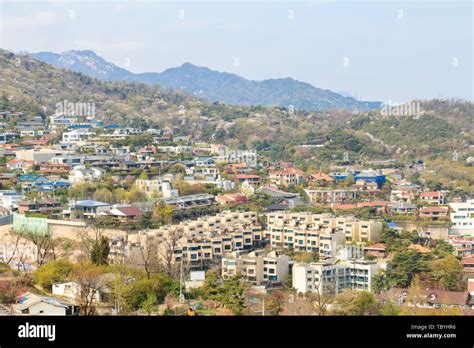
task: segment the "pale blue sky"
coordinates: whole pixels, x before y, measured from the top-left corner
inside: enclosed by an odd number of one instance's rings
[[[205,1],[87,1],[83,2],[59,1],[1,1],[1,47],[13,51],[48,51],[59,52],[71,49],[92,49],[107,60],[134,72],[147,72],[160,71],[187,62],[221,71],[233,72],[249,79],[259,80],[268,78],[291,77],[327,89],[357,93],[362,99],[401,102],[417,98],[454,97],[473,99],[473,6],[471,1],[364,1],[309,1],[305,2],[263,1],[256,3],[245,1]]]

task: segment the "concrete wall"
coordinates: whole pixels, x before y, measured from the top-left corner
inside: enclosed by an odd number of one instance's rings
[[[418,233],[427,235],[428,234],[434,239],[448,239],[448,232],[449,228],[447,227],[436,225],[421,225],[411,221],[397,221],[396,224],[406,230],[410,231],[414,230],[418,231]]]

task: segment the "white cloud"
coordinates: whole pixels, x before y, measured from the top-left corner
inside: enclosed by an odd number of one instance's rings
[[[30,28],[45,27],[50,26],[56,23],[57,15],[55,11],[42,11],[23,16],[3,16],[2,21],[3,22],[2,27],[10,29],[21,29]]]

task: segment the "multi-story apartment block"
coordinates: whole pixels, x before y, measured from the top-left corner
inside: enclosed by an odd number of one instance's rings
[[[248,253],[241,253],[236,251],[222,256],[222,267],[221,272],[223,280],[240,273],[245,280],[255,285],[260,285],[273,286],[280,285],[289,274],[289,263],[290,259],[288,255],[282,254],[272,251],[259,250]]]
[[[319,253],[320,257],[327,258],[336,256],[338,251],[343,248],[347,242],[355,242],[378,241],[382,228],[382,223],[374,221],[360,221],[354,217],[350,216],[345,216],[335,217],[330,214],[315,214],[307,212],[294,213],[280,212],[266,214],[267,221],[265,235],[270,241],[271,247],[279,249],[289,249],[298,251],[315,252]]]
[[[129,235],[129,252],[133,253],[133,247],[151,245],[158,249],[158,255],[168,254],[172,259],[173,263],[185,262],[192,269],[202,269],[207,267],[210,263],[219,261],[224,254],[236,251],[250,250],[260,245],[263,238],[262,228],[258,222],[256,212],[225,212],[218,215],[200,218],[196,220],[190,220],[174,225],[168,225],[155,230],[151,230],[144,234]]]
[[[292,272],[292,284],[293,288],[297,289],[298,293],[315,292],[322,294],[328,294],[335,295],[347,289],[372,291],[372,278],[382,266],[375,261],[359,260],[352,261],[332,262],[300,263],[294,264]]]
[[[304,189],[306,194],[311,203],[337,203],[350,201],[356,199],[358,190],[356,189]]]
[[[450,215],[452,224],[453,224],[450,228],[450,234],[461,235],[467,235],[474,236],[474,199],[470,199],[465,202],[461,203],[450,203],[449,205],[452,211],[453,211]]]

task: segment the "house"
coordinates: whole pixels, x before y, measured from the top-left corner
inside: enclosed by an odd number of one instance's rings
[[[20,296],[17,303],[13,305],[13,315],[52,315],[50,316],[58,315],[65,316],[78,315],[79,311],[79,307],[77,305],[61,300],[55,299],[57,298],[43,296],[27,292]]]
[[[386,245],[382,243],[376,243],[368,246],[364,246],[364,251],[365,255],[369,255],[374,256],[377,258],[385,258],[386,254]]]
[[[448,207],[428,206],[429,207],[424,207],[420,208],[419,212],[419,216],[422,218],[429,218],[433,220],[447,219],[448,215]]]
[[[379,191],[379,188],[376,182],[372,181],[373,182],[367,182],[361,179],[358,179],[355,184],[354,186],[360,190],[362,191],[375,192]]]
[[[461,261],[463,268],[464,273],[474,276],[474,256],[469,256],[471,257],[463,258]],[[473,290],[474,292],[474,289]]]
[[[393,202],[403,202],[410,203],[414,200],[415,196],[415,192],[409,187],[400,187],[402,188],[392,190],[391,192],[390,201]]]
[[[83,200],[73,203],[72,204],[70,210],[65,212],[66,215],[70,214],[71,218],[79,219],[84,218],[92,218],[97,217],[99,213],[107,211],[111,209],[111,205],[107,203],[91,200]]]
[[[65,174],[69,173],[70,167],[68,164],[58,163],[44,163],[42,164],[41,164],[39,172],[43,174]]]
[[[68,144],[75,144],[83,142],[91,137],[93,133],[86,129],[76,129],[68,132],[64,132],[62,136],[62,142]]]
[[[80,295],[81,291],[81,286],[77,282],[71,281],[73,282],[56,283],[52,285],[52,294],[60,297],[65,298],[73,302],[77,301]],[[100,292],[97,289],[93,295],[91,289],[91,295],[92,302],[98,303],[102,301],[102,297]]]
[[[449,235],[448,238],[448,243],[452,246],[454,250],[453,252],[455,256],[459,256],[463,258],[467,258],[473,256],[474,258],[474,237],[465,236]]]
[[[334,182],[336,180],[335,179],[326,174],[319,172],[320,173],[311,174],[307,175],[305,180],[311,183],[315,183],[320,186],[326,186]]]
[[[419,197],[422,203],[432,204],[441,205],[446,203],[446,201],[445,192],[439,191],[431,191],[429,192],[424,192],[420,193]]]
[[[69,172],[68,180],[72,183],[81,183],[87,181],[96,181],[102,178],[103,172],[101,169],[92,167],[93,168],[90,168],[74,169]]]
[[[17,180],[18,182],[22,187],[23,191],[27,192],[28,191],[33,188],[39,185],[49,182],[49,180],[45,177],[39,174],[24,174],[19,176]]]
[[[109,210],[100,212],[98,215],[101,216],[109,216],[115,218],[122,223],[138,223],[141,218],[143,214],[143,211],[137,208],[133,207],[115,207]]]
[[[247,173],[250,169],[247,165],[246,163],[232,163],[225,166],[224,171],[228,173],[229,174],[243,174]]]
[[[424,308],[461,308],[465,309],[474,308],[469,292],[448,291],[431,289],[413,289],[393,288],[388,291],[380,295],[380,297],[384,303],[390,302],[394,303],[403,304],[410,306]]]
[[[387,207],[390,202],[384,201],[371,201],[369,202],[363,202],[357,203],[357,208],[371,208],[376,210],[377,212],[386,213],[388,212],[388,208]]]
[[[247,182],[252,185],[252,186],[257,187],[260,185],[260,176],[256,175],[248,174],[236,174],[238,175],[234,175],[233,179],[237,184],[241,184],[245,182]]]
[[[15,191],[0,191],[0,206],[9,209],[18,208],[18,204],[22,201],[24,197],[22,194]]]
[[[364,171],[355,175],[354,178],[356,181],[361,180],[365,183],[367,184],[372,182],[376,183],[377,187],[380,189],[386,181],[386,176],[375,171]]]
[[[208,167],[215,166],[216,162],[213,158],[209,157],[201,157],[195,159],[195,165],[197,166]]]
[[[37,199],[26,201],[19,202],[18,206],[18,213],[24,213],[28,212],[31,213],[38,213],[47,214],[56,211],[60,210],[61,206],[61,202],[51,199],[46,198],[44,199]]]
[[[286,169],[275,171],[270,171],[269,176],[270,181],[275,185],[286,187],[295,186],[304,182],[305,178],[304,171],[293,168],[286,168]]]
[[[72,184],[67,181],[53,181],[45,183],[36,186],[37,191],[48,192],[52,192],[61,189],[66,189],[70,187],[71,185]]]
[[[245,195],[236,193],[228,193],[230,194],[225,194],[219,195],[216,197],[216,201],[221,204],[223,205],[232,204],[244,204],[248,202],[248,198]]]
[[[6,167],[11,170],[21,170],[25,172],[29,169],[34,165],[34,161],[30,160],[15,159],[9,160],[11,161],[6,162]]]
[[[388,204],[388,208],[390,213],[402,215],[412,215],[416,213],[417,212],[417,208],[414,204],[402,202],[398,203],[394,203]]]

